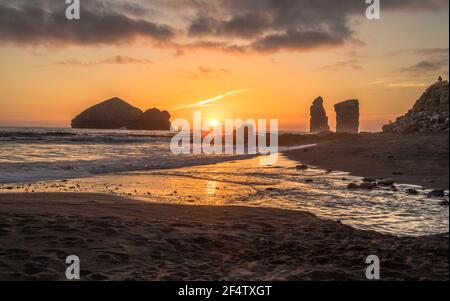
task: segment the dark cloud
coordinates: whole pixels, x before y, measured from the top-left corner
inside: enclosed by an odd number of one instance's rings
[[[397,72],[415,76],[437,76],[437,74],[448,74],[449,56],[449,48],[418,48],[416,49],[402,49],[386,53],[386,56],[395,57],[401,56],[403,57],[408,56],[417,60],[417,63],[396,70]]]
[[[11,1],[7,3],[0,2],[0,42],[9,42],[21,44],[76,44],[80,45],[99,44],[110,44],[128,42],[140,37],[148,38],[158,41],[165,41],[174,36],[174,31],[170,26],[162,25],[142,19],[134,19],[119,11],[115,11],[112,7],[108,7],[104,2],[93,0],[89,2],[82,2],[81,8],[81,20],[67,20],[65,16],[65,6],[64,1],[50,0],[46,1]]]
[[[0,42],[11,42],[23,44],[43,44],[54,43],[84,45],[101,44],[113,44],[132,41],[139,37],[148,38],[157,41],[159,46],[174,47],[180,55],[185,49],[202,48],[239,53],[251,51],[267,52],[303,50],[325,47],[334,47],[357,41],[357,29],[353,18],[364,18],[367,5],[363,0],[215,0],[98,0],[82,1],[82,20],[73,22],[66,20],[64,12],[66,6],[62,0],[0,0]],[[382,12],[395,10],[420,12],[448,9],[448,0],[391,0],[382,2]]]
[[[444,58],[437,58],[439,59],[421,61],[411,66],[404,67],[399,69],[399,72],[408,74],[416,76],[421,76],[438,75],[444,72],[448,71],[449,60]]]
[[[248,13],[234,16],[228,20],[224,21],[220,21],[214,18],[205,16],[201,16],[194,20],[189,27],[188,31],[191,36],[223,36],[227,37],[250,38],[263,34],[265,29],[269,27],[271,23],[270,17],[268,15],[261,13]]]
[[[352,25],[352,17],[364,18],[367,5],[363,0],[341,0],[337,1],[317,0],[221,0],[216,9],[220,14],[210,14],[200,9],[198,15],[193,18],[189,27],[189,34],[196,36],[208,36],[223,37],[229,44],[221,49],[246,50],[273,52],[283,50],[305,50],[320,47],[330,47],[342,45],[346,43],[359,41],[355,38],[355,30]],[[382,3],[382,11],[397,10],[402,10],[422,12],[423,11],[440,9],[448,7],[448,0],[389,0]],[[246,38],[246,42],[239,44],[229,38]]]
[[[289,31],[277,34],[270,34],[256,41],[252,45],[253,48],[259,51],[268,51],[270,52],[282,50],[302,50],[320,47],[328,47],[337,46],[341,44],[351,36],[349,29],[344,29],[340,32],[332,32],[319,30],[315,31],[310,30],[306,31],[296,30],[289,30]]]
[[[393,57],[394,56],[415,55],[424,57],[429,56],[448,56],[449,50],[449,48],[419,48],[415,49],[402,49],[388,52],[384,55]]]

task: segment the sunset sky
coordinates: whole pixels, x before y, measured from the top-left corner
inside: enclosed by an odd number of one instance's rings
[[[316,97],[323,96],[332,128],[335,124],[334,103],[357,97],[361,103],[362,130],[377,131],[384,124],[407,111],[424,90],[441,75],[448,79],[449,15],[448,0],[381,0],[381,20],[369,20],[365,18],[366,0],[174,0],[81,0],[81,20],[65,19],[65,0],[0,0],[0,126],[69,126],[72,118],[92,104],[117,96],[144,110],[154,107],[169,110],[173,118],[190,118],[194,109],[202,110],[206,118],[279,118],[281,130],[307,130],[309,122],[309,107]],[[203,106],[194,108],[192,104],[213,98]]]

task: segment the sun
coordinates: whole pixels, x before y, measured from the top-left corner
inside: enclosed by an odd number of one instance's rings
[[[209,123],[210,123],[211,126],[215,128],[219,126],[220,125],[220,121],[219,123],[218,119],[214,118],[212,118]]]

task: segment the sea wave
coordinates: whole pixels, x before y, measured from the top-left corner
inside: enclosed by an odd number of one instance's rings
[[[241,158],[248,158],[248,156],[240,156],[204,155],[200,156],[190,155],[173,155],[170,151],[170,140],[171,136],[168,132],[105,130],[42,129],[31,128],[21,129],[11,129],[0,129],[0,183],[11,183],[76,178],[87,177],[100,174],[131,171],[171,168],[210,164]]]
[[[166,131],[138,131],[116,130],[89,130],[67,129],[51,129],[29,128],[17,129],[19,128],[0,128],[0,142],[35,143],[112,143],[140,143],[157,139],[166,140],[172,136],[170,132]]]

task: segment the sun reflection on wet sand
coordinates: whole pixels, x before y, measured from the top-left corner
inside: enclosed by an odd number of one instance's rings
[[[281,156],[279,162],[273,166],[259,166],[259,158],[194,167],[103,175],[88,178],[60,181],[41,182],[30,184],[18,185],[8,192],[88,192],[113,194],[151,202],[200,205],[229,205],[270,207],[311,212],[322,218],[334,219],[363,230],[372,230],[384,233],[416,236],[448,232],[449,222],[449,208],[441,206],[439,200],[426,198],[427,191],[417,187],[419,195],[410,195],[405,192],[411,185],[398,185],[396,191],[390,189],[362,190],[347,190],[348,182],[357,182],[362,180],[339,171],[326,171],[314,168],[299,171],[295,168],[298,163]]]
[[[215,181],[209,181],[207,182],[206,193],[210,196],[214,196],[216,192],[217,184],[217,182]]]

